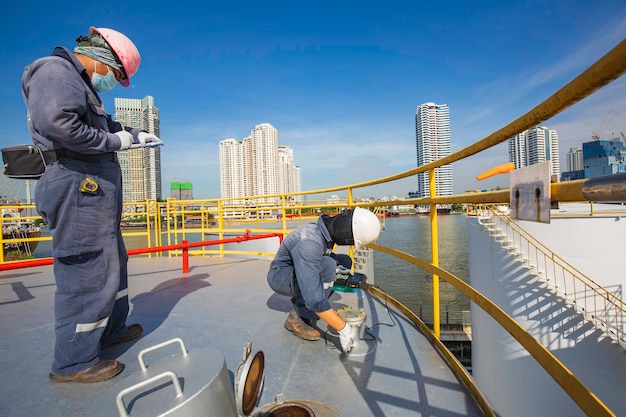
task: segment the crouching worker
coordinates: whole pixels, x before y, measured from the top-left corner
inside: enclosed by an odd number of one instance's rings
[[[305,340],[319,340],[321,336],[318,330],[311,326],[319,318],[338,331],[342,350],[349,353],[354,343],[353,333],[350,326],[332,309],[328,300],[332,289],[338,267],[351,268],[352,264],[350,257],[346,255],[335,255],[332,251],[335,245],[353,245],[358,249],[360,245],[365,245],[376,240],[380,232],[380,223],[376,215],[366,209],[357,207],[333,216],[322,214],[317,221],[302,226],[294,230],[285,237],[270,266],[267,278],[270,287],[277,293],[291,297],[293,307],[284,325],[286,329]]]

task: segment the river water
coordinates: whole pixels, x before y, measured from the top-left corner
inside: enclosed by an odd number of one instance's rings
[[[375,284],[400,301],[428,323],[432,323],[433,312],[432,301],[432,275],[416,266],[384,253],[374,252]],[[430,244],[430,216],[400,216],[387,218],[384,231],[380,235],[377,243],[417,257],[428,262],[432,259]],[[469,282],[468,223],[464,214],[438,215],[439,257],[439,266],[465,281]],[[469,323],[470,300],[440,278],[440,319],[442,324],[448,322],[452,324]]]
[[[414,265],[383,253],[374,252],[375,284],[401,302],[421,317],[426,323],[431,323],[433,315],[432,306],[432,276]],[[409,254],[429,262],[431,258],[430,243],[430,216],[400,216],[386,218],[385,227],[379,238],[377,243]],[[468,227],[465,214],[438,216],[439,240],[439,266],[465,281],[469,281],[468,236]],[[469,299],[440,278],[440,319],[442,324],[448,322],[452,324],[469,323]],[[147,247],[147,238],[143,236],[126,236],[125,241],[127,249]],[[51,256],[50,241],[40,242],[34,254],[38,258]],[[200,241],[202,237],[200,233],[191,233],[185,237],[190,242]],[[298,222],[290,222],[289,227],[298,227]],[[48,235],[47,229],[42,229],[42,236]],[[267,224],[262,225],[267,228]]]

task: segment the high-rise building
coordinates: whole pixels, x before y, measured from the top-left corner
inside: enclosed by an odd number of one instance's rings
[[[603,140],[596,138],[592,141],[586,142],[582,144],[582,151],[579,147],[575,148],[571,148],[567,155],[567,165],[568,171],[562,173],[561,180],[564,181],[576,180],[626,172],[626,144],[618,137],[607,140]]]
[[[249,149],[252,153],[248,156],[251,161],[253,195],[267,195],[279,193],[278,182],[278,130],[269,123],[262,123],[254,128],[251,132],[251,145]]]
[[[415,119],[417,158],[417,166],[421,166],[432,162],[446,156],[450,155],[451,151],[451,142],[449,108],[447,104],[436,104],[431,102],[422,104],[417,107]],[[435,169],[435,180],[436,194],[440,196],[453,195],[453,190],[452,169],[450,165],[446,165]],[[428,172],[418,174],[418,191],[412,195],[420,197],[430,197],[429,179]]]
[[[254,144],[251,136],[247,136],[241,143],[241,169],[238,175],[242,176],[241,180],[243,189],[243,194],[235,194],[237,195],[250,196],[255,195],[254,178],[253,171],[254,173],[253,154]]]
[[[179,200],[193,200],[193,187],[192,183],[188,182],[183,182],[175,181],[170,183],[170,197]]]
[[[118,157],[122,171],[123,202],[144,201],[148,199],[162,200],[161,164],[160,147],[132,149],[118,152]],[[115,98],[115,120],[129,127],[141,129],[160,137],[160,116],[159,109],[154,106],[154,97],[147,96],[142,99]]]
[[[609,140],[596,140],[589,142],[583,143],[583,153],[585,178],[589,178],[626,172],[626,148],[624,143],[618,138],[614,138]]]
[[[514,163],[516,169],[543,162],[550,161],[550,176],[560,177],[559,147],[557,131],[543,126],[538,126],[527,130],[509,139],[509,161]]]
[[[219,144],[220,177],[221,198],[226,198],[241,197],[246,195],[244,192],[244,168],[243,151],[244,145],[233,138],[229,138],[221,141]],[[235,200],[234,203],[242,203],[238,200]]]
[[[294,154],[293,149],[287,146],[279,145],[278,150],[278,186],[281,193],[286,193],[297,192],[301,190],[300,173],[300,168],[294,164]],[[301,200],[301,196],[296,196],[293,200],[297,201]]]
[[[575,171],[579,171],[584,169],[583,158],[583,153],[581,147],[576,147],[574,148],[570,148],[566,155],[567,161],[566,160],[567,172]]]
[[[288,146],[278,146],[278,131],[271,124],[263,123],[255,127],[249,136],[245,138],[240,142],[232,138],[222,140],[219,145],[221,198],[228,198],[244,197],[295,192],[301,191],[300,168],[294,164],[293,150]],[[236,204],[244,200],[231,200]]]

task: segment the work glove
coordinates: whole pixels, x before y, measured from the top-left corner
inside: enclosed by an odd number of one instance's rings
[[[340,264],[338,264],[336,268],[336,274],[341,274],[346,275],[353,276],[354,274],[351,270]]]
[[[353,346],[355,341],[353,333],[352,328],[347,322],[345,326],[342,330],[338,331],[340,342],[343,352],[347,353],[351,350]]]
[[[163,143],[156,135],[142,131],[138,135],[138,143],[135,143],[129,147],[132,149],[137,148],[150,147],[163,146]]]
[[[133,136],[130,132],[123,130],[121,131],[115,132],[115,133],[119,138],[121,142],[121,146],[119,150],[125,150],[130,148],[134,141]]]

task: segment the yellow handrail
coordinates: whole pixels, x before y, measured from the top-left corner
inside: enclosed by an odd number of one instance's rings
[[[457,289],[492,317],[524,347],[531,356],[540,364],[587,415],[597,417],[616,415],[566,367],[546,348],[510,316],[493,302],[477,291],[464,281],[450,273],[434,265],[406,253],[376,244],[367,245],[374,249],[401,259],[439,276]]]

